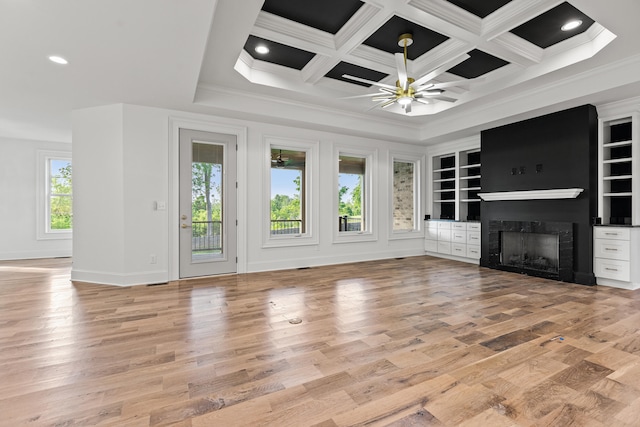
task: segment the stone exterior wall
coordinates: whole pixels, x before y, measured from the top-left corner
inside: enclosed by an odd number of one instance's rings
[[[395,161],[393,167],[394,178],[393,179],[393,202],[394,230],[412,230],[414,227],[414,196],[413,192],[414,170],[414,164],[409,162],[401,162]]]

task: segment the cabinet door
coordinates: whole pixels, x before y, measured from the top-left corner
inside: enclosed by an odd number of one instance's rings
[[[438,248],[437,252],[440,253],[447,254],[451,254],[451,244],[450,242],[440,241],[438,243]]]
[[[438,241],[442,241],[447,242],[451,241],[451,230],[449,229],[439,229],[438,232]]]

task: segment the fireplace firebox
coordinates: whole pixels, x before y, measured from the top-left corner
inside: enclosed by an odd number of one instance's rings
[[[493,268],[563,281],[573,281],[573,224],[562,222],[534,222],[512,221],[489,221],[489,266]]]

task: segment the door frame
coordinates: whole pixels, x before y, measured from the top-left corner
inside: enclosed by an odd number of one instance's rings
[[[168,274],[170,282],[179,280],[179,229],[180,225],[179,216],[179,129],[183,128],[192,130],[235,135],[237,140],[236,177],[238,183],[236,207],[236,217],[238,222],[237,231],[237,253],[238,259],[237,270],[238,274],[247,272],[247,244],[246,225],[247,221],[246,212],[247,189],[245,184],[247,180],[246,160],[247,156],[247,126],[225,124],[212,120],[201,120],[169,116],[169,181],[168,186],[169,190],[168,205]]]

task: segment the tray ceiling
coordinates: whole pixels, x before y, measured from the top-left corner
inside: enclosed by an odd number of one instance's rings
[[[469,84],[444,89],[445,100],[435,100],[429,105],[420,104],[408,114],[396,104],[385,111],[412,116],[435,114],[505,88],[590,58],[616,37],[613,33],[568,2],[547,0],[540,1],[504,0],[479,1],[465,0],[419,0],[382,2],[371,0],[265,0],[237,60],[235,69],[253,83],[315,96],[319,93],[338,99],[375,93],[378,87],[341,77],[346,74],[395,87],[398,77],[394,54],[403,51],[397,40],[401,34],[410,33],[414,41],[407,49],[408,76],[417,79],[439,67],[446,69],[431,82],[440,83],[470,79]],[[368,98],[343,100],[366,111],[375,105]],[[572,20],[581,20],[583,25],[565,32],[559,27]],[[268,47],[269,53],[256,53],[256,46]],[[469,55],[463,62],[458,58],[465,54]]]

